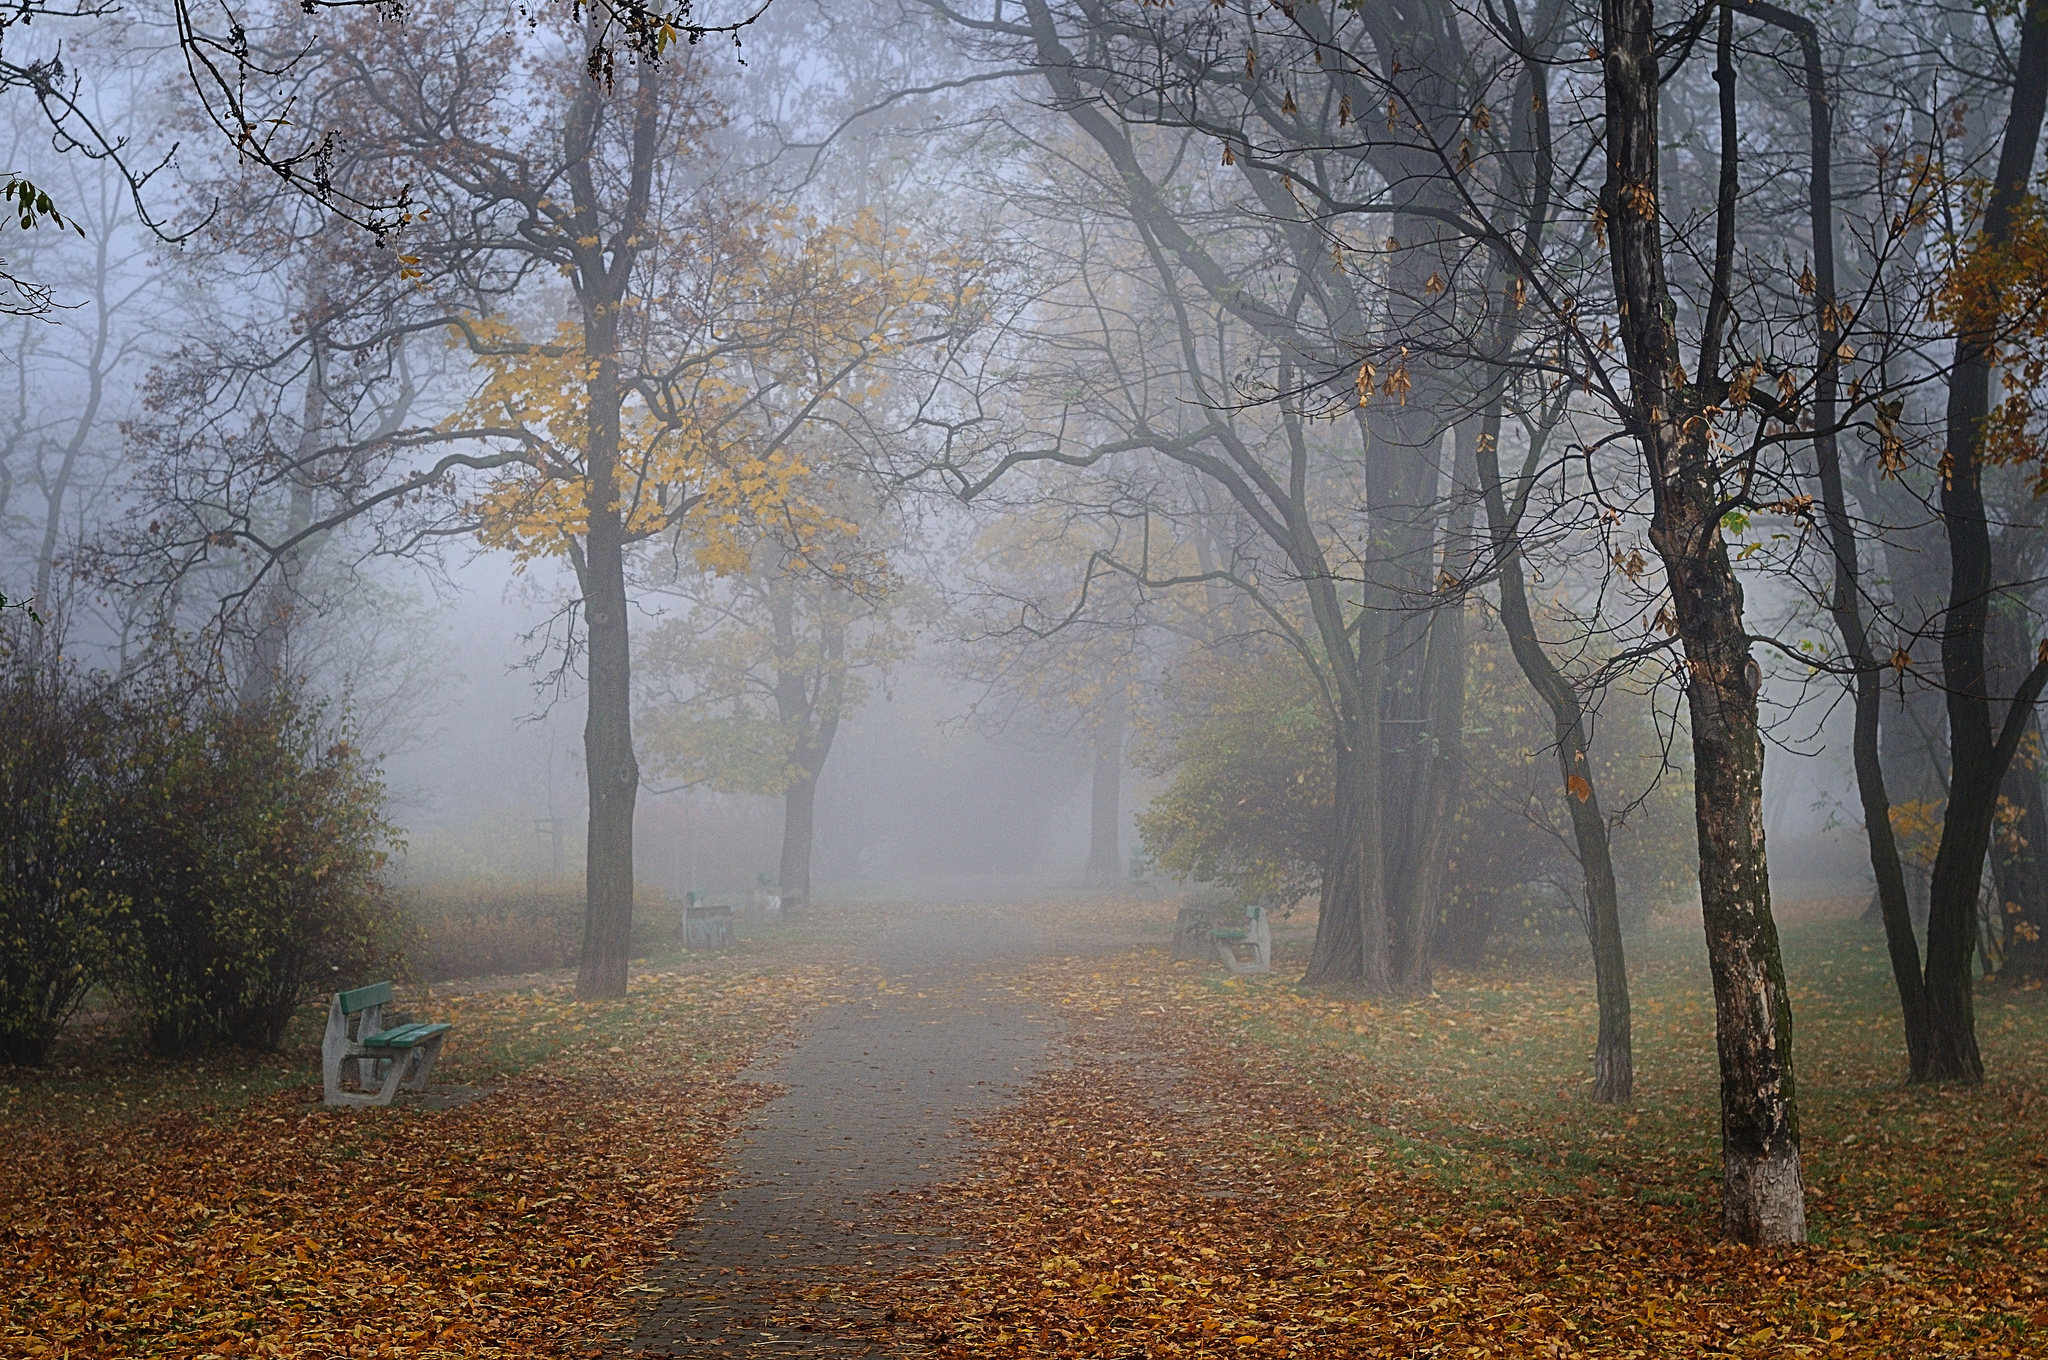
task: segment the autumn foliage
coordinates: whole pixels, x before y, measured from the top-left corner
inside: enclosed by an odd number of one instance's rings
[[[12,1296],[0,1313],[0,1351],[23,1356],[124,1357],[138,1354],[297,1357],[585,1356],[631,1315],[633,1279],[678,1229],[709,1179],[719,1139],[758,1089],[735,1087],[733,1076],[831,980],[821,969],[783,966],[772,978],[752,969],[646,979],[629,1001],[578,1007],[560,987],[436,999],[433,1013],[454,1022],[461,1042],[444,1065],[452,1081],[491,1084],[460,1108],[326,1112],[302,1068],[271,1095],[246,1094],[263,1074],[229,1060],[163,1087],[114,1082],[77,1097],[50,1091],[25,1109],[20,1087],[0,1087],[9,1152],[0,1162],[0,1193],[11,1210],[0,1244]]]
[[[47,646],[18,643],[0,657],[0,808],[11,865],[0,898],[6,945],[0,966],[0,1059],[39,1063],[73,1011],[98,987],[136,1010],[156,1047],[173,1054],[223,1043],[273,1047],[308,990],[337,976],[353,980],[398,944],[378,878],[393,831],[382,819],[382,785],[338,717],[286,682],[261,703],[244,704],[168,651],[121,679],[82,671]]]

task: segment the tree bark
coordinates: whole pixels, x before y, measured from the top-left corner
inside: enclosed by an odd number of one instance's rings
[[[1818,336],[1813,422],[1816,469],[1834,569],[1829,608],[1850,666],[1854,714],[1852,757],[1876,887],[1876,900],[1901,1001],[1911,1064],[1917,1068],[1926,1033],[1926,1008],[1907,886],[1893,829],[1880,745],[1881,693],[1879,663],[1873,654],[1863,616],[1858,542],[1848,511],[1837,438],[1840,326],[1836,306],[1838,291],[1832,211],[1832,123],[1816,24],[1772,4],[1751,2],[1746,11],[1800,39],[1809,107],[1810,160],[1809,215],[1814,254],[1815,306]]]
[[[785,914],[801,914],[808,906],[811,894],[811,871],[815,824],[815,798],[818,776],[806,769],[784,791],[784,830],[780,853],[777,891],[781,898]]]
[[[1650,539],[1665,568],[1687,667],[1703,915],[1715,995],[1721,1082],[1723,1166],[1722,1225],[1726,1237],[1755,1245],[1804,1241],[1805,1228],[1790,1007],[1771,910],[1761,807],[1762,750],[1757,721],[1758,675],[1743,617],[1743,595],[1720,531],[1723,512],[1706,408],[1726,394],[1717,373],[1718,329],[1725,322],[1730,196],[1723,192],[1724,217],[1696,384],[1684,380],[1674,320],[1678,312],[1666,278],[1659,212],[1659,72],[1653,0],[1602,0],[1609,176],[1601,193],[1631,390],[1621,418],[1642,449],[1654,497]],[[1735,138],[1724,130],[1724,162]]]
[[[1959,326],[1946,415],[1946,447],[1939,507],[1949,546],[1950,586],[1940,642],[1952,757],[1949,798],[1931,881],[1924,985],[1927,1011],[1926,1045],[1913,1072],[1914,1080],[1980,1083],[1984,1073],[1974,1027],[1973,964],[1977,934],[1977,907],[1988,844],[2005,771],[2048,667],[2037,666],[2020,688],[2001,732],[1993,733],[1984,634],[1993,586],[1990,539],[1978,455],[1982,425],[1990,409],[1990,382],[1997,339],[1996,302],[1991,304]],[[2028,187],[2048,101],[2048,0],[2029,0],[2021,19],[2021,44],[2009,115],[1991,193],[1974,251],[1997,252],[2008,245],[2014,213]]]
[[[588,457],[590,506],[582,575],[588,647],[588,704],[584,737],[589,803],[586,874],[586,926],[576,994],[582,999],[620,997],[626,992],[634,898],[634,823],[639,777],[631,730],[630,645],[624,572],[625,529],[617,502],[619,411],[616,361],[608,346],[593,346]],[[593,317],[586,322],[591,334],[616,336],[607,318]]]
[[[1097,733],[1091,780],[1090,822],[1090,845],[1086,875],[1090,884],[1109,885],[1118,882],[1120,875],[1121,833],[1121,778],[1124,762],[1125,720],[1121,696],[1113,700],[1114,712],[1105,718],[1103,729]]]
[[[1563,798],[1571,820],[1586,893],[1588,934],[1594,968],[1599,1019],[1594,1062],[1594,1100],[1618,1104],[1633,1098],[1632,1023],[1625,948],[1619,922],[1617,884],[1608,829],[1588,755],[1590,743],[1579,695],[1543,649],[1528,605],[1522,559],[1516,539],[1518,515],[1507,504],[1497,448],[1501,412],[1497,404],[1488,413],[1485,435],[1478,441],[1477,461],[1499,579],[1500,617],[1519,668],[1552,715]]]
[[[619,321],[646,222],[654,163],[661,67],[643,67],[628,98],[617,102],[632,117],[631,180],[607,241],[597,187],[587,153],[611,101],[611,87],[593,77],[581,83],[564,130],[570,169],[565,177],[580,227],[575,284],[581,309],[586,378],[585,504],[587,520],[578,566],[587,638],[588,696],[584,738],[589,807],[586,852],[586,922],[576,993],[580,1000],[626,995],[634,902],[634,819],[640,775],[634,750],[631,715],[631,658],[625,560],[628,533],[621,502],[621,413],[626,394],[619,372]]]
[[[1428,611],[1422,686],[1425,701],[1418,736],[1424,758],[1419,798],[1415,799],[1403,880],[1393,896],[1402,908],[1391,916],[1395,984],[1400,991],[1423,994],[1432,988],[1432,950],[1448,873],[1455,811],[1461,794],[1465,769],[1463,739],[1468,651],[1465,581],[1471,574],[1476,557],[1472,531],[1475,507],[1476,456],[1482,425],[1469,419],[1456,428],[1450,511],[1447,517],[1439,571],[1440,603]]]
[[[2012,820],[1995,828],[1991,850],[1991,867],[2002,931],[2002,953],[1986,967],[1994,966],[2002,984],[2022,984],[2048,976],[2048,877],[2048,800],[2044,795],[2037,747],[2032,760],[2016,755],[2007,768],[2002,786],[2002,810]],[[2001,677],[2022,676],[2030,667],[2029,644],[2032,640],[2017,618],[2000,610],[1991,622],[1991,652]],[[2022,719],[2026,731],[2038,734],[2037,715],[2031,713]]]
[[[1387,920],[1378,712],[1382,688],[1382,627],[1378,612],[1368,607],[1357,621],[1355,700],[1339,714],[1331,840],[1319,899],[1319,924],[1304,981],[1310,983],[1350,983],[1380,995],[1390,991],[1392,979]]]

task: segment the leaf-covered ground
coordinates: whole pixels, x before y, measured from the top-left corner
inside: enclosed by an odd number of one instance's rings
[[[1812,1247],[1757,1253],[1717,1242],[1712,1016],[1695,932],[1675,924],[1656,931],[1636,959],[1638,1098],[1630,1108],[1602,1109],[1585,1098],[1592,997],[1575,959],[1524,958],[1477,976],[1439,979],[1439,995],[1407,1005],[1380,1005],[1299,988],[1287,976],[1237,979],[1149,954],[1042,969],[1017,985],[1065,1010],[1071,1058],[983,1131],[993,1142],[977,1176],[930,1204],[976,1245],[931,1276],[881,1287],[915,1312],[901,1334],[949,1355],[1968,1355],[2048,1355],[2048,1099],[2048,1014],[2038,994],[1986,993],[1980,1005],[1991,1083],[1975,1092],[1905,1087],[1883,962],[1866,927],[1825,914],[1787,927],[1787,955],[1797,993]]]
[[[2042,994],[1986,990],[1979,1011],[1991,1082],[1968,1092],[1907,1087],[1881,941],[1849,912],[1788,913],[1813,1246],[1759,1253],[1717,1242],[1712,1016],[1696,924],[1664,923],[1633,944],[1639,1093],[1629,1108],[1598,1108],[1586,1098],[1593,996],[1578,949],[1524,952],[1400,1005],[1298,987],[1301,924],[1282,932],[1282,968],[1271,978],[1235,978],[1130,942],[1165,938],[1171,902],[1038,907],[1081,958],[994,969],[990,980],[1067,1023],[1059,1061],[989,1123],[975,1174],[891,1208],[968,1246],[909,1275],[839,1284],[876,1346],[946,1356],[2048,1356],[2048,1007]],[[86,1055],[77,1067],[0,1079],[1,1356],[568,1356],[621,1351],[647,1275],[707,1186],[718,1144],[761,1091],[734,1079],[806,1010],[875,988],[870,970],[803,951],[734,957],[637,979],[630,1000],[579,1007],[559,984],[478,988],[418,1006],[458,1027],[438,1079],[486,1092],[459,1108],[322,1112],[302,1030],[290,1056],[153,1065]]]
[[[487,1088],[461,1107],[324,1111],[314,1071],[288,1059],[210,1058],[196,1063],[25,1076],[7,1087],[0,1161],[1,1354],[26,1356],[409,1357],[590,1354],[630,1313],[639,1274],[684,1223],[724,1134],[760,1088],[732,1079],[808,1005],[829,1001],[849,976],[842,967],[739,964],[636,979],[629,1000],[577,1006],[561,984],[438,998],[430,1013],[456,1025],[436,1080]]]

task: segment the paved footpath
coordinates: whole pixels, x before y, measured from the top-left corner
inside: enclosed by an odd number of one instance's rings
[[[952,1245],[944,1238],[914,1236],[885,1226],[892,1196],[957,1179],[970,1168],[975,1147],[964,1126],[991,1112],[1037,1072],[1056,1026],[983,980],[1001,966],[1043,952],[1045,937],[1012,909],[993,905],[901,911],[875,946],[888,991],[816,1014],[792,1048],[755,1074],[783,1092],[758,1110],[752,1128],[729,1150],[724,1188],[707,1199],[675,1244],[675,1257],[650,1273],[646,1288],[661,1291],[630,1344],[640,1352],[665,1355],[868,1354],[872,1343],[833,1333],[856,1319],[824,1292],[830,1285],[892,1273]]]

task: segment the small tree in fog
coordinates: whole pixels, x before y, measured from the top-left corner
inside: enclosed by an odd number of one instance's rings
[[[651,628],[637,658],[641,687],[650,699],[639,720],[649,764],[655,772],[686,787],[702,785],[724,793],[781,797],[785,807],[779,862],[779,890],[785,910],[801,911],[810,903],[817,786],[843,722],[865,703],[873,683],[909,654],[911,641],[905,626],[911,595],[882,562],[877,510],[869,506],[864,530],[828,554],[817,541],[802,550],[773,535],[750,544],[745,567],[726,571],[683,570],[667,589],[687,602],[686,611]]]
[[[959,603],[961,640],[952,657],[952,667],[977,688],[970,720],[986,732],[1027,731],[1054,741],[1076,744],[1088,754],[1089,837],[1085,877],[1098,886],[1123,879],[1124,779],[1132,737],[1147,722],[1150,692],[1144,677],[1179,652],[1173,625],[1186,621],[1185,602],[1150,590],[1124,568],[1120,518],[1110,506],[1120,497],[1113,478],[1041,479],[1029,488],[1011,487],[1001,500],[1008,512],[976,537]]]

